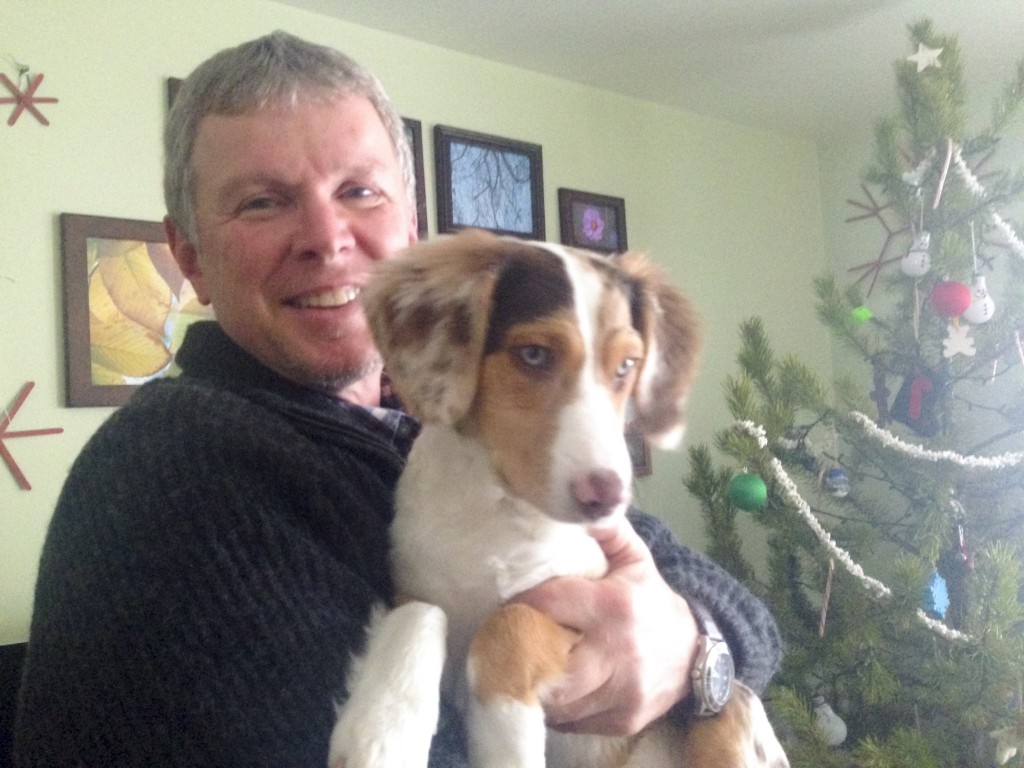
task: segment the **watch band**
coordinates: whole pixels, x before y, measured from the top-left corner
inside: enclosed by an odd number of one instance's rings
[[[729,699],[734,672],[731,654],[721,632],[705,607],[698,602],[689,602],[691,609],[702,631],[697,655],[691,672],[692,690],[694,701],[693,712],[699,717],[707,717],[718,713]]]

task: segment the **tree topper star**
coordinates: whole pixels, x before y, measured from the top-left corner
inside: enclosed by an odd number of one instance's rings
[[[930,66],[941,68],[941,64],[939,61],[939,56],[944,49],[942,48],[933,49],[926,47],[923,43],[919,43],[918,51],[914,54],[908,56],[906,60],[916,62],[918,74]]]

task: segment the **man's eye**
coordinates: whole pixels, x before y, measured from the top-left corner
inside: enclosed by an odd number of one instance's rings
[[[374,188],[356,185],[345,189],[341,192],[341,197],[346,200],[351,201],[357,204],[371,204],[377,202],[382,196],[380,191]]]
[[[243,211],[257,211],[272,209],[277,203],[276,199],[270,196],[260,196],[245,200],[239,208]]]
[[[554,361],[554,355],[551,349],[540,345],[527,345],[514,349],[515,356],[528,368],[538,370],[545,370],[551,367]]]

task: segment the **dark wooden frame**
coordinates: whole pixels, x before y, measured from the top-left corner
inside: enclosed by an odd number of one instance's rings
[[[436,172],[438,231],[444,233],[457,231],[469,227],[482,228],[501,234],[543,241],[545,234],[542,153],[541,145],[458,129],[449,126],[437,125],[434,129],[435,163]],[[481,151],[525,157],[529,164],[529,180],[524,182],[513,180],[514,184],[529,184],[530,227],[510,228],[491,226],[478,222],[455,222],[453,178],[453,146],[463,146]]]
[[[90,327],[88,240],[92,238],[154,243],[167,243],[166,234],[162,223],[65,213],[60,215],[63,273],[66,389],[66,402],[68,406],[119,406],[128,401],[138,385],[127,384],[119,385],[95,384],[92,375],[92,357]]]
[[[625,438],[632,463],[634,476],[647,476],[652,474],[652,464],[650,447],[643,434],[633,429],[626,427]]]
[[[615,197],[559,187],[558,191],[561,243],[568,245],[606,253],[624,252],[628,247],[625,212],[625,202],[623,198]],[[605,223],[598,239],[588,236],[581,222],[584,209],[595,209],[603,214]],[[607,222],[611,219],[611,227]]]
[[[418,220],[418,234],[421,239],[426,239],[428,232],[425,175],[422,134],[422,124],[419,120],[403,117],[403,121],[413,154],[414,170],[416,185],[416,205]]]
[[[170,109],[184,81],[184,78],[168,77],[166,83],[167,108]]]

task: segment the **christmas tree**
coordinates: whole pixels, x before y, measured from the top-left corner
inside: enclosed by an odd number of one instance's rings
[[[701,502],[711,555],[764,598],[779,621],[787,647],[783,668],[767,698],[793,766],[955,766],[1024,765],[1024,431],[1024,244],[1009,214],[1024,192],[1024,174],[1000,169],[1000,139],[1024,106],[1024,59],[996,104],[989,127],[968,135],[961,53],[955,36],[939,36],[927,18],[908,27],[912,53],[895,64],[900,113],[876,128],[876,155],[864,177],[853,225],[881,224],[885,240],[878,258],[852,269],[845,279],[825,275],[815,280],[819,317],[835,334],[839,375],[829,387],[795,356],[776,356],[764,322],[755,317],[742,324],[738,371],[725,382],[727,402],[735,422],[715,435],[716,448],[727,460],[717,467],[709,446],[693,445],[685,485]],[[755,570],[742,548],[736,517],[749,514],[767,533],[767,565]]]

